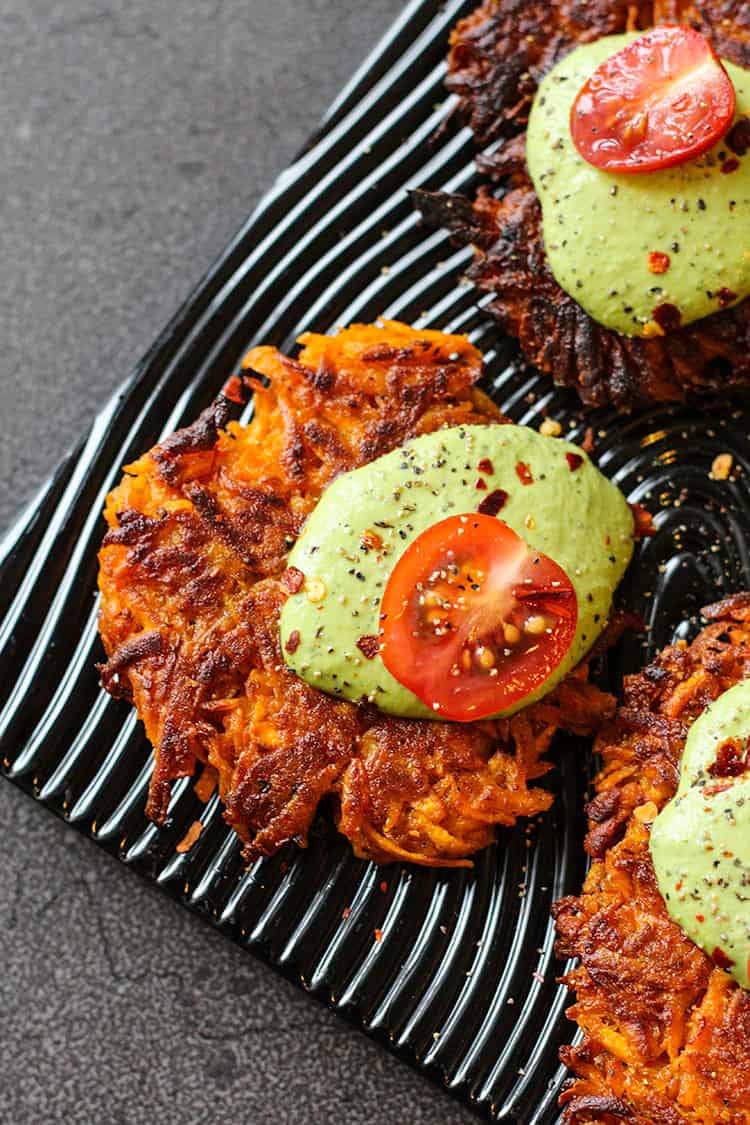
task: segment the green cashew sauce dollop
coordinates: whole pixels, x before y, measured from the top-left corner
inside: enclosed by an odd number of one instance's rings
[[[570,109],[581,86],[605,59],[639,36],[635,34],[606,37],[579,47],[563,58],[542,80],[533,105],[527,131],[527,163],[542,208],[545,249],[553,273],[560,286],[599,323],[626,336],[655,336],[674,326],[675,309],[683,326],[750,296],[750,149],[746,155],[729,147],[732,132],[703,156],[660,171],[630,174],[606,172],[587,163],[573,145],[569,125]],[[736,93],[736,122],[750,114],[750,72],[724,61]]]
[[[504,713],[508,714],[546,694],[582,659],[607,622],[613,595],[633,551],[634,520],[625,498],[577,446],[521,426],[492,424],[450,428],[415,438],[398,449],[334,480],[323,494],[290,554],[289,565],[304,575],[305,586],[288,598],[281,615],[281,640],[285,661],[298,675],[326,693],[356,702],[367,699],[386,712],[406,717],[437,718],[432,711],[388,672],[377,652],[380,605],[385,587],[397,560],[418,535],[447,516],[477,512],[483,503],[502,502],[495,513],[533,548],[547,554],[565,570],[575,587],[578,604],[577,633],[567,655],[546,682]]]
[[[696,720],[689,732],[681,763],[681,777],[677,792],[651,825],[650,848],[658,883],[670,917],[704,950],[728,970],[743,988],[750,988],[750,758],[747,754],[750,735],[750,682],[742,682],[723,694]]]

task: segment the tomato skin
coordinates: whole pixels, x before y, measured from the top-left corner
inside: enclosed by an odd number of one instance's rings
[[[720,141],[732,123],[736,106],[735,90],[721,62],[706,39],[694,29],[679,25],[661,25],[642,35],[603,62],[583,86],[571,107],[570,130],[575,146],[587,162],[609,172],[639,173],[659,170],[694,159]]]
[[[556,562],[533,550],[506,524],[492,516],[471,513],[440,520],[416,538],[395,565],[381,602],[381,659],[393,676],[433,710],[437,718],[467,723],[502,712],[542,685],[562,661],[576,635],[578,608],[573,584]]]

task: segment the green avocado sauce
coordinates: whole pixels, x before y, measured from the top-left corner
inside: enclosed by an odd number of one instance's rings
[[[527,164],[542,207],[545,248],[553,274],[561,287],[599,323],[624,335],[655,336],[728,307],[750,295],[750,152],[740,156],[729,148],[726,137],[701,157],[661,171],[631,174],[605,172],[591,165],[577,153],[569,129],[570,109],[582,85],[605,59],[638,36],[614,35],[577,48],[553,68],[542,80],[531,111],[527,135]],[[726,62],[725,67],[736,91],[736,120],[750,115],[750,72]]]
[[[690,729],[682,758],[680,783],[674,798],[667,804],[651,826],[650,847],[658,884],[670,916],[696,943],[732,974],[743,988],[750,988],[750,760],[747,754],[750,735],[750,682],[743,682],[729,690],[712,703]]]
[[[548,680],[505,713],[517,710],[550,691],[582,658],[606,624],[613,594],[633,553],[633,516],[623,496],[576,446],[522,426],[494,425],[451,428],[425,435],[355,471],[340,475],[325,491],[291,553],[288,564],[304,574],[305,586],[288,598],[281,615],[281,640],[286,662],[300,676],[322,691],[356,702],[367,699],[386,712],[405,717],[437,718],[433,712],[388,672],[379,655],[367,656],[377,645],[381,599],[392,570],[405,549],[431,525],[451,515],[490,511],[516,531],[531,547],[548,555],[564,569],[574,585],[578,602],[577,634],[565,658]],[[491,511],[502,500],[501,510]]]

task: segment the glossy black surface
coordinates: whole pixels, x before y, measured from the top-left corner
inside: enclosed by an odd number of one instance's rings
[[[413,186],[454,190],[474,181],[469,134],[453,127],[431,142],[443,115],[441,82],[447,30],[471,4],[412,4],[332,110],[317,143],[285,174],[139,366],[125,390],[100,416],[91,434],[6,541],[0,581],[0,733],[7,776],[149,879],[275,965],[487,1114],[520,1125],[554,1120],[558,1083],[557,1046],[569,1036],[548,914],[551,899],[578,886],[583,873],[581,802],[590,765],[574,742],[560,745],[551,784],[558,799],[540,823],[505,832],[470,872],[389,868],[384,872],[355,860],[324,819],[307,852],[291,851],[245,871],[215,799],[202,816],[206,826],[196,847],[182,856],[174,848],[200,809],[187,782],[176,788],[170,828],[158,832],[142,816],[150,753],[131,711],[100,693],[93,664],[99,656],[93,597],[103,498],[123,463],[199,412],[253,342],[272,342],[288,349],[299,331],[385,314],[470,334],[488,357],[488,388],[511,417],[536,426],[545,412],[570,423],[574,439],[593,423],[599,464],[634,499],[654,510],[659,533],[642,547],[626,585],[627,601],[653,626],[645,646],[631,640],[609,663],[613,679],[686,627],[700,605],[750,582],[747,548],[747,415],[674,409],[582,420],[577,403],[516,362],[514,346],[500,340],[475,308],[474,295],[456,282],[468,255],[453,252],[442,234],[421,230],[405,191]],[[718,452],[734,453],[735,479],[719,483],[708,476]]]

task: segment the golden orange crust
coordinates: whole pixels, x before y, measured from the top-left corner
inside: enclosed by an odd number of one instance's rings
[[[101,632],[109,659],[102,669],[104,686],[133,700],[156,752],[147,811],[160,824],[166,818],[172,782],[205,762],[217,775],[226,818],[245,841],[247,858],[271,853],[290,839],[303,844],[320,800],[332,795],[341,827],[359,854],[384,862],[400,858],[428,864],[458,863],[493,839],[496,826],[547,808],[551,795],[528,784],[549,768],[541,759],[556,728],[590,729],[612,705],[578,673],[551,697],[511,722],[470,727],[400,720],[323,695],[292,674],[281,659],[277,620],[286,593],[280,580],[288,551],[325,486],[334,476],[374,459],[410,437],[454,424],[505,421],[476,384],[482,369],[481,357],[466,339],[387,322],[381,327],[357,325],[332,337],[305,335],[297,360],[265,347],[252,350],[243,365],[256,397],[254,418],[246,428],[229,419],[232,404],[222,396],[190,427],[173,435],[133,464],[108,499],[105,514],[109,528],[100,554]]]
[[[585,1033],[581,1044],[563,1050],[563,1059],[576,1075],[563,1096],[565,1125],[652,1125],[747,1125],[750,1121],[750,994],[705,955],[669,917],[656,882],[649,849],[649,824],[675,792],[687,730],[710,702],[750,673],[750,596],[745,593],[704,611],[712,621],[689,648],[669,648],[643,672],[627,680],[624,703],[613,721],[602,729],[595,748],[605,763],[595,783],[596,795],[588,806],[589,830],[586,847],[594,861],[580,896],[563,899],[555,908],[559,954],[578,958],[580,963],[567,979],[577,998],[569,1013]]]

